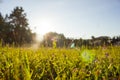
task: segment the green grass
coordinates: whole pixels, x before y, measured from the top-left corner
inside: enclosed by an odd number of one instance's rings
[[[112,46],[105,49],[104,49],[100,47],[95,49],[87,49],[83,48],[73,49],[62,48],[64,49],[54,48],[41,48],[37,50],[36,50],[29,48],[22,48],[4,47],[0,47],[0,80],[119,80],[120,78],[120,47],[112,47]]]

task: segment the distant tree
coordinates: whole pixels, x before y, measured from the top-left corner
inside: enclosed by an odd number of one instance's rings
[[[78,47],[81,47],[82,45],[83,40],[84,39],[80,38],[78,43]]]
[[[57,47],[63,47],[64,45],[65,39],[66,39],[64,35],[62,34],[58,34],[57,37]]]
[[[92,40],[94,40],[96,38],[93,36],[91,36]]]
[[[53,40],[56,38],[57,34],[56,32],[49,32],[45,34],[44,37],[44,46],[47,47],[52,47],[52,41],[53,43],[52,39]]]
[[[117,45],[118,42],[119,44],[120,40],[120,36],[115,36],[111,39],[111,43],[114,45]]]
[[[102,38],[102,41],[103,45],[109,45],[109,43],[110,37],[106,36]]]
[[[48,47],[52,47],[53,45],[54,40],[56,42],[56,46],[59,47],[63,47],[64,46],[65,36],[63,34],[59,34],[55,32],[49,32],[45,34],[44,37],[44,41],[43,42],[44,46]]]

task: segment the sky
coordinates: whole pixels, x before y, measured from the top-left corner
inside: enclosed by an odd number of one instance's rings
[[[10,14],[16,6],[20,6],[23,7],[24,11],[27,15],[29,26],[32,30],[32,31],[37,33],[38,34],[43,35],[47,32],[51,32],[50,31],[59,33],[63,33],[66,37],[73,38],[83,38],[87,39],[92,37],[91,36],[99,37],[100,36],[109,36],[111,37],[120,35],[120,0],[0,0],[0,11],[3,15],[8,14]]]

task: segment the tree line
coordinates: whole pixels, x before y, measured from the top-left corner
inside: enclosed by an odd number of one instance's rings
[[[59,47],[66,47],[70,48],[71,44],[73,44],[74,42],[75,46],[76,47],[80,47],[85,46],[90,47],[103,46],[118,45],[119,47],[120,43],[120,36],[115,36],[112,38],[108,36],[103,36],[97,37],[91,36],[91,39],[84,39],[80,38],[80,39],[66,38],[63,34],[59,34],[55,32],[50,32],[44,35],[44,39],[42,43],[41,44],[45,46],[43,47],[51,47],[54,45],[51,43],[55,41],[56,42],[56,46]]]

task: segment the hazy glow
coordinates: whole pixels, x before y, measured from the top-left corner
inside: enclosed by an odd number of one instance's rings
[[[83,61],[87,62],[91,62],[90,63],[94,60],[95,56],[93,52],[92,54],[92,52],[88,50],[84,50],[81,55]]]
[[[47,18],[45,18],[41,19],[39,22],[37,21],[36,20],[37,24],[36,22],[37,26],[35,28],[35,32],[38,34],[43,35],[48,32],[53,31],[54,31],[53,22],[53,21]]]
[[[38,43],[39,43],[43,40],[43,36],[39,34],[36,34],[36,40],[34,40]]]

